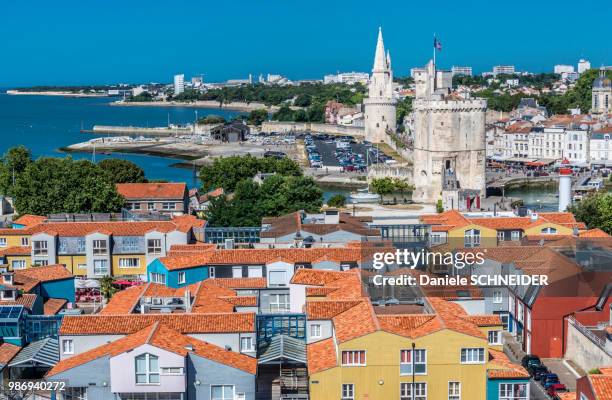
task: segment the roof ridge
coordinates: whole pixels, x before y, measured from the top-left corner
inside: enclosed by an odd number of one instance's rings
[[[144,343],[150,344],[150,342],[153,336],[156,332],[160,324],[160,321],[156,321],[152,324],[152,328],[147,337]]]

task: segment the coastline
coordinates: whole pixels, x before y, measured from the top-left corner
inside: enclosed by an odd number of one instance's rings
[[[42,96],[50,96],[71,97],[75,97],[79,98],[83,97],[94,97],[98,98],[105,97],[110,97],[106,94],[92,93],[76,93],[72,92],[52,91],[31,91],[7,90],[6,93],[8,95],[19,95]]]
[[[267,106],[262,103],[252,103],[236,102],[220,105],[218,101],[206,101],[184,102],[168,102],[162,101],[140,102],[127,102],[120,100],[108,103],[112,106],[133,107],[177,107],[196,108],[219,109],[224,109],[234,111],[243,111],[248,112],[260,109],[265,109],[270,112],[278,111],[279,107],[277,106]]]

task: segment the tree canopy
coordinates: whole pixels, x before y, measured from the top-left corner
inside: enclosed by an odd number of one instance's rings
[[[612,234],[612,194],[606,193],[598,193],[586,197],[581,201],[569,208],[569,211],[573,213],[578,221],[585,223],[589,229],[599,228],[608,233],[608,234]]]
[[[204,166],[200,169],[199,176],[202,185],[202,189],[206,192],[221,187],[227,192],[233,192],[239,182],[246,179],[251,180],[258,172],[267,173],[276,173],[282,175],[302,176],[302,172],[298,164],[287,158],[278,159],[270,157],[266,158],[256,158],[247,154],[246,156],[236,156],[216,158],[212,164]]]
[[[110,181],[117,183],[142,183],[147,182],[145,175],[144,170],[137,165],[130,161],[121,159],[109,158],[98,162],[98,166],[108,174]]]

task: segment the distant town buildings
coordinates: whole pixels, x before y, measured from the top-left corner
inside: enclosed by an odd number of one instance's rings
[[[574,72],[574,66],[570,65],[566,65],[560,64],[554,66],[554,72],[555,74],[572,73]]]
[[[451,70],[453,78],[455,76],[472,76],[472,67],[462,66],[453,66]]]
[[[500,74],[511,75],[516,73],[515,66],[513,65],[499,65],[493,67],[492,74],[495,77]]]
[[[589,61],[584,59],[580,59],[578,63],[577,73],[581,74],[587,71],[591,68],[591,65]]]
[[[366,85],[370,77],[368,73],[356,72],[348,72],[346,73],[342,73],[326,75],[324,76],[323,83],[325,84],[342,83],[351,85],[358,83]]]
[[[174,95],[176,96],[184,92],[185,87],[184,78],[184,74],[176,74],[178,75],[174,75]]]
[[[375,54],[374,64],[368,90],[369,93],[368,98],[364,99],[365,113],[365,139],[374,143],[386,142],[388,137],[389,133],[395,133],[396,129],[396,105],[397,101],[394,97],[393,86],[393,75],[391,65],[390,52],[385,53],[382,31],[379,27],[377,44]]]

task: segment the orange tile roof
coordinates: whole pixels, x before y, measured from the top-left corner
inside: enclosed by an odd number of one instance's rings
[[[489,349],[489,358],[490,364],[493,368],[487,370],[487,377],[493,379],[515,379],[519,378],[528,379],[530,375],[528,373],[521,365],[513,364],[503,352],[492,349]]]
[[[74,275],[68,271],[64,265],[58,264],[53,265],[33,267],[15,271],[15,280],[18,281],[23,278],[43,282],[67,279],[74,278]]]
[[[591,384],[591,387],[595,395],[596,400],[612,400],[612,367],[604,367],[599,369],[601,374],[589,374],[588,377]]]
[[[195,243],[197,244],[181,245],[172,245],[168,253],[168,256],[183,256],[196,255],[204,251],[209,250],[213,250],[217,248],[217,245],[212,243]]]
[[[259,278],[212,278],[207,280],[208,283],[227,288],[234,289],[261,289],[267,287],[267,283],[266,278],[261,277]]]
[[[13,358],[21,349],[21,347],[5,342],[0,345],[0,366],[3,366],[9,363]]]
[[[559,400],[575,400],[577,399],[576,395],[577,396],[576,392],[563,392],[557,394]]]
[[[44,306],[44,315],[56,315],[67,303],[67,299],[50,298],[45,301]]]
[[[334,301],[307,301],[305,307],[305,311],[309,320],[320,320],[331,319],[337,315],[355,306],[361,302],[361,300],[336,300]]]
[[[333,320],[336,333],[336,337],[339,343],[345,342],[380,330],[380,326],[370,302],[366,298],[355,306],[350,308],[334,317]]]
[[[13,224],[17,224],[22,225],[26,227],[29,227],[41,223],[47,219],[46,217],[42,216],[35,215],[29,214],[25,214],[20,217],[17,220],[13,221]]]
[[[463,317],[466,321],[468,321],[480,327],[497,326],[501,326],[502,322],[499,315],[489,314],[491,315],[470,315]]]
[[[38,297],[39,296],[35,294],[31,294],[25,293],[27,294],[22,294],[17,297],[16,300],[4,300],[0,301],[0,305],[22,305],[27,308],[31,310],[34,305],[35,302]]]
[[[60,329],[60,335],[86,335],[105,334],[112,335],[131,334],[157,321],[161,322],[182,333],[224,333],[255,332],[255,313],[221,313],[199,314],[192,313],[190,314],[139,314],[117,315],[97,315],[65,316]]]
[[[307,354],[308,370],[309,374],[313,374],[337,366],[336,349],[333,339],[329,338],[324,340],[312,343],[307,345]]]
[[[224,349],[211,344],[182,334],[162,323],[155,322],[125,337],[61,361],[48,372],[46,376],[52,376],[99,358],[106,356],[112,357],[136,348],[144,344],[148,344],[180,355],[185,356],[191,351],[199,356],[254,374],[256,373],[257,363],[256,359],[239,353]],[[189,345],[194,350],[187,350]]]
[[[100,315],[129,314],[133,311],[149,284],[134,286],[115,293],[108,302],[106,306],[101,310]]]
[[[182,199],[186,192],[186,183],[121,183],[116,185],[117,191],[120,195],[129,200],[134,199]]]
[[[0,250],[0,255],[4,256],[11,255],[30,255],[31,253],[31,247],[29,246],[12,246]]]
[[[610,238],[610,235],[608,234],[604,231],[598,228],[594,228],[594,229],[587,230],[585,231],[579,232],[579,237],[592,238]]]
[[[29,234],[44,233],[61,236],[68,236],[79,237],[98,232],[118,236],[143,236],[146,232],[157,231],[166,233],[176,230],[186,232],[190,230],[192,226],[197,226],[203,220],[192,220],[190,224],[187,220],[180,220],[180,222],[168,221],[116,221],[94,222],[47,222],[23,229],[22,231]]]
[[[532,220],[531,217],[474,217],[470,218],[463,215],[456,210],[450,210],[439,214],[422,215],[419,220],[423,223],[432,225],[432,231],[449,231],[453,229],[471,224],[477,225],[496,230],[523,230],[547,223],[551,223],[571,228],[584,226],[576,221],[573,213],[561,212],[551,212],[537,213],[537,220]]]

